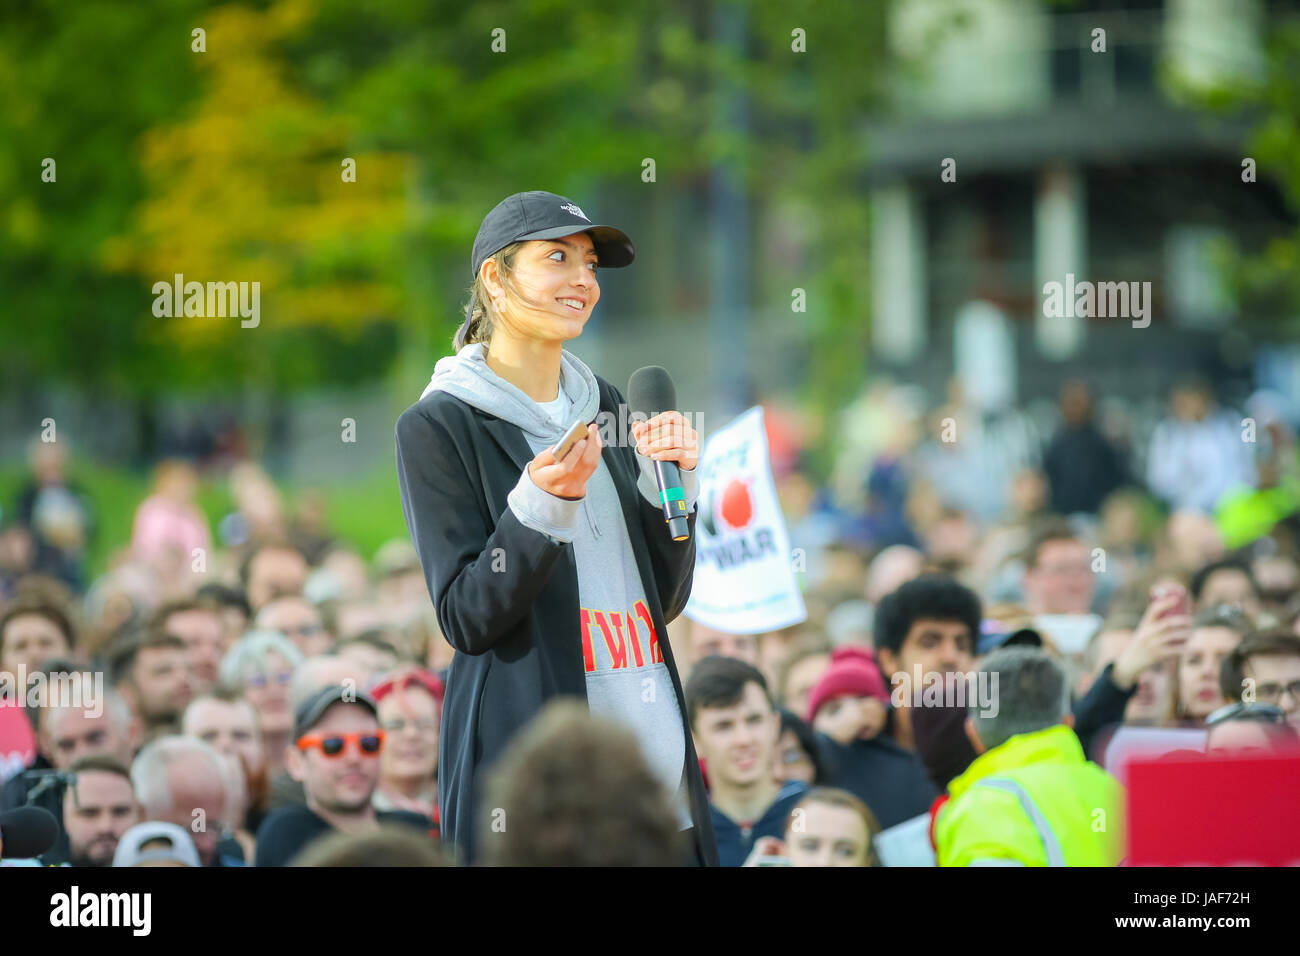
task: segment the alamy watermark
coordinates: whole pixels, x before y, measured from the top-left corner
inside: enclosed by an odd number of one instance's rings
[[[1151,282],[1076,282],[1074,273],[1067,273],[1065,283],[1050,281],[1043,285],[1043,313],[1046,318],[1129,318],[1133,328],[1146,328],[1150,323],[1151,299]]]
[[[891,703],[893,707],[979,707],[979,717],[992,718],[999,714],[998,692],[999,676],[997,671],[947,672],[922,672],[919,664],[913,667],[914,675],[902,670],[892,676]]]
[[[634,447],[638,444],[631,431],[633,423],[645,423],[652,417],[643,412],[630,410],[625,403],[619,403],[617,414],[610,411],[600,411],[593,422],[597,425],[602,446]],[[676,419],[661,428],[660,436],[672,438],[675,445],[680,446],[684,445],[685,428],[689,427],[697,433],[697,451],[703,451],[703,413],[677,412],[682,416],[680,420]]]
[[[30,709],[53,707],[83,709],[88,717],[97,718],[103,714],[104,688],[104,672],[74,671],[34,672],[29,675],[25,665],[19,663],[16,674],[0,670],[0,706],[24,706]]]
[[[154,294],[153,313],[155,317],[241,317],[241,328],[256,328],[260,322],[260,281],[200,282],[194,281],[185,282],[183,274],[177,273],[172,282],[163,281],[155,282],[151,289]]]

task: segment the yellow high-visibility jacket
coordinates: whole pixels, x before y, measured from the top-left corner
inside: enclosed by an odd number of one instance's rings
[[[1118,781],[1087,759],[1072,728],[1060,724],[1044,730],[1018,735],[979,756],[964,773],[949,783],[949,800],[937,807],[933,830],[938,865],[1116,866],[1124,856],[1123,790]]]

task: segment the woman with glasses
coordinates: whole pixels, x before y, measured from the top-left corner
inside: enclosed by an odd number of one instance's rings
[[[1249,634],[1244,638],[1223,664],[1220,675],[1221,691],[1226,699],[1250,701],[1276,706],[1283,712],[1292,726],[1300,731],[1300,637],[1284,626]]]
[[[285,748],[292,736],[294,716],[290,702],[289,687],[294,671],[304,658],[301,652],[285,635],[272,631],[251,631],[232,646],[223,659],[219,670],[218,685],[227,693],[242,694],[253,706],[257,714],[258,726],[267,760],[267,773],[273,775],[283,769]]]
[[[386,745],[380,757],[380,780],[372,799],[375,810],[407,810],[423,814],[437,823],[437,783],[439,732],[443,691],[442,683],[432,674],[421,669],[412,668],[382,681],[370,691],[377,704],[380,725],[386,736]]]

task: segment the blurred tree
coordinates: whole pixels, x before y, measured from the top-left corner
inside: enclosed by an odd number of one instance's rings
[[[0,215],[0,279],[7,307],[0,315],[6,377],[59,379],[151,398],[170,388],[255,387],[276,392],[313,383],[372,380],[397,367],[405,392],[446,350],[468,285],[468,249],[483,213],[511,186],[577,193],[599,182],[653,206],[661,195],[690,195],[715,161],[733,163],[756,210],[803,209],[795,261],[755,262],[755,307],[789,308],[791,287],[808,289],[808,312],[793,318],[807,327],[812,361],[808,397],[825,411],[840,406],[862,383],[868,340],[868,221],[859,118],[877,103],[889,63],[885,46],[887,4],[844,0],[747,0],[748,41],[741,50],[720,48],[710,37],[711,6],[736,0],[576,6],[556,0],[372,0],[272,0],[227,6],[190,0],[134,5],[88,0],[70,7],[55,0],[13,0],[0,11],[0,189],[9,199]],[[260,281],[262,325],[244,330],[236,318],[155,318],[151,286],[180,272],[187,281]],[[744,139],[710,126],[715,98],[739,87],[747,91],[753,121]],[[59,183],[40,183],[40,160],[48,154],[59,161]],[[659,157],[657,183],[642,182],[642,159]],[[342,158],[357,159],[356,183],[341,181]],[[191,29],[206,29],[206,52],[191,52]]]
[[[1264,55],[1260,69],[1243,69],[1229,73],[1213,85],[1198,85],[1170,70],[1166,77],[1173,94],[1213,114],[1247,112],[1257,118],[1254,130],[1244,146],[1243,160],[1254,160],[1248,178],[1244,166],[1235,171],[1243,180],[1243,189],[1277,188],[1296,222],[1300,222],[1300,12],[1293,3],[1287,18],[1285,5],[1278,4],[1264,37]],[[1221,245],[1218,255],[1238,298],[1257,330],[1289,338],[1300,329],[1300,227],[1287,234],[1269,237],[1259,248],[1236,250]]]
[[[115,386],[149,392],[166,355],[145,342],[140,324],[124,317],[148,313],[137,279],[106,274],[98,262],[99,243],[117,230],[145,189],[130,150],[131,141],[151,126],[175,115],[194,94],[197,84],[187,65],[189,29],[201,4],[190,0],[137,8],[103,0],[88,0],[73,7],[50,0],[17,0],[0,5],[0,248],[0,379],[18,396],[42,379],[61,379],[93,389]],[[46,158],[53,160],[55,181],[43,182]]]
[[[1300,223],[1300,20],[1294,18],[1267,38],[1267,72],[1263,83],[1246,92],[1241,101],[1262,111],[1261,120],[1249,145],[1250,155],[1258,161],[1258,175],[1278,185],[1296,221]],[[1243,291],[1248,296],[1273,300],[1278,307],[1275,313],[1285,317],[1282,324],[1287,334],[1294,335],[1300,328],[1300,227],[1290,235],[1273,239],[1261,257],[1244,259],[1239,263]]]
[[[296,91],[284,78],[278,44],[305,26],[312,6],[307,0],[286,0],[260,12],[237,6],[216,8],[204,16],[207,52],[193,54],[204,92],[183,120],[149,131],[141,140],[140,161],[151,194],[135,209],[126,232],[105,242],[101,255],[106,268],[134,272],[151,285],[183,274],[185,281],[259,281],[261,317],[257,325],[245,328],[237,316],[155,318],[149,293],[149,336],[176,351],[190,385],[209,376],[225,381],[250,380],[282,388],[325,379],[335,382],[380,373],[390,356],[366,366],[364,352],[351,354],[351,376],[319,350],[324,339],[356,344],[374,323],[393,323],[400,314],[401,271],[396,265],[406,225],[405,185],[414,164],[408,155],[358,148],[349,135],[351,119]],[[355,181],[345,181],[345,162],[355,163]],[[304,328],[326,335],[304,335]]]

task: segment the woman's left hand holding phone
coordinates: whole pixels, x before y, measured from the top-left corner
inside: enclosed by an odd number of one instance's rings
[[[528,465],[529,473],[535,485],[551,494],[570,500],[576,500],[585,496],[587,482],[598,466],[602,448],[598,427],[594,423],[587,426],[587,436],[579,440],[561,460],[557,461],[551,449],[547,448],[538,453]]]

